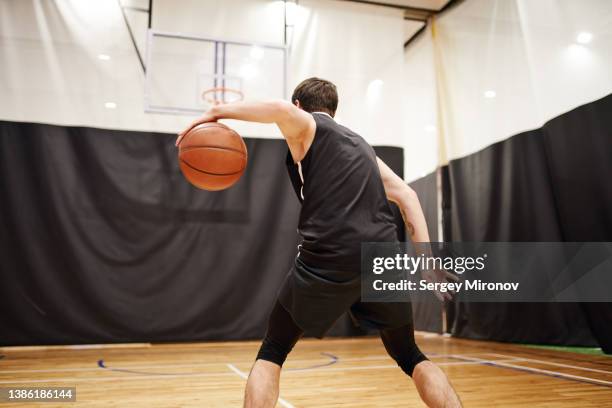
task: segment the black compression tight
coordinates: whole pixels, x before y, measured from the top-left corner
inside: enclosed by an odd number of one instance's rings
[[[276,302],[270,317],[266,334],[256,359],[269,361],[282,366],[291,350],[303,335],[303,331],[296,325],[291,316],[280,303]],[[405,373],[411,376],[416,365],[421,362],[427,360],[416,344],[412,324],[397,328],[380,330],[380,336],[387,352],[397,363]]]
[[[414,335],[414,331],[412,325],[408,325],[397,328],[391,329],[384,329],[380,330],[380,335],[383,343],[388,353],[397,363],[404,372],[410,376],[412,376],[415,366],[421,362],[427,360],[426,356],[419,349],[415,342]]]
[[[303,331],[296,325],[291,316],[279,302],[277,301],[271,313],[268,324],[267,332],[260,349],[257,358],[275,363],[280,366],[282,366],[287,356],[297,342],[303,336]]]

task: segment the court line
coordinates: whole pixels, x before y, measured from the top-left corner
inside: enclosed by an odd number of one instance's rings
[[[327,362],[306,367],[289,368],[285,368],[285,372],[288,371],[300,371],[311,370],[316,368],[320,368],[330,366],[335,364],[339,361],[338,357],[330,353],[325,352],[321,352],[320,354],[329,358],[331,360]]]
[[[98,360],[98,367],[110,371],[119,372],[131,374],[142,375],[161,375],[165,376],[172,375],[190,375],[196,373],[164,373],[144,372],[140,371],[121,368],[117,368],[111,367],[105,365],[104,360]]]
[[[126,368],[120,368],[112,367],[105,365],[104,360],[100,359],[97,364],[99,368],[106,369],[110,371],[113,371],[126,373],[140,375],[171,375],[175,374],[178,375],[180,374],[188,376],[195,373],[160,373],[146,372],[134,370]],[[330,353],[322,352],[320,354],[329,358],[331,360],[324,363],[318,364],[312,366],[295,368],[288,368],[284,371],[300,371],[323,367],[329,366],[334,364],[338,362],[338,357]]]
[[[102,349],[113,349],[136,348],[148,348],[153,345],[150,343],[117,343],[113,344],[94,344],[72,345],[59,345],[37,346],[12,346],[0,347],[0,352],[6,353],[17,352],[15,353],[38,351],[46,351],[79,350]]]
[[[178,375],[158,375],[126,376],[106,376],[84,377],[46,378],[48,379],[22,380],[6,380],[0,381],[0,384],[27,384],[52,383],[75,382],[94,382],[98,381],[102,382],[115,381],[140,380],[138,381],[147,380],[157,380],[155,379],[165,380],[171,378],[178,378],[185,377],[185,375],[180,374]],[[227,376],[232,376],[233,374],[226,372],[212,372],[208,373],[194,373],[191,377],[204,377]]]
[[[122,369],[154,369],[177,368],[193,368],[209,366],[221,366],[226,363],[220,362],[210,362],[206,363],[192,362],[193,363],[175,364],[159,364],[155,365],[141,364],[131,364],[127,366],[123,366]],[[95,367],[83,367],[63,368],[39,369],[1,370],[0,374],[39,373],[68,372],[76,372],[99,371],[100,367],[98,365]],[[380,355],[378,356],[359,357],[342,359],[345,361],[360,361],[379,360],[392,359],[386,355]],[[292,363],[310,363],[316,361],[315,359],[303,359],[299,360],[288,360]],[[296,371],[300,369],[295,367],[294,369],[285,369],[285,371]],[[327,361],[324,365],[330,365]],[[101,360],[106,364],[108,363]]]
[[[248,379],[248,375],[230,363],[226,363],[226,366],[232,371],[242,378],[246,380]],[[279,396],[278,399],[278,403],[284,407],[287,408],[295,408],[293,405]]]
[[[170,378],[192,377],[203,377],[230,376],[234,374],[227,372],[206,372],[208,373],[178,374],[156,375],[120,376],[121,375],[113,376],[77,377],[66,377],[26,380],[0,380],[0,384],[56,383],[67,382],[90,382],[99,381],[103,382],[112,381],[131,381],[154,380],[158,379],[162,380]],[[398,365],[371,365],[348,367],[327,367],[315,368],[309,371],[347,371],[377,369],[398,369]],[[481,364],[480,362],[462,361],[457,362],[447,362],[436,364],[439,366],[450,366],[473,365]],[[301,374],[305,371],[283,371],[288,374]],[[98,367],[95,371],[102,372],[108,371],[101,371]],[[517,361],[515,358],[507,361]],[[3,370],[0,374],[6,373]]]
[[[396,364],[390,364],[386,365],[367,365],[363,366],[341,367],[333,367],[318,369],[313,369],[308,371],[350,371],[359,370],[382,369],[399,369],[399,366]],[[457,366],[478,365],[482,362],[463,361],[457,362],[446,362],[436,363],[437,366]],[[519,362],[523,360],[517,359],[512,359],[508,360],[502,360],[508,362]]]
[[[10,374],[31,373],[53,373],[58,372],[56,373],[67,372],[81,372],[98,371],[101,369],[98,367],[77,367],[73,368],[65,368],[43,369],[32,369],[10,370],[4,370],[0,371],[0,374]],[[161,366],[157,368],[162,368]]]
[[[232,371],[241,377],[246,380],[248,379],[248,375],[237,368],[237,367],[230,363],[226,363],[226,366]]]
[[[506,368],[548,376],[558,378],[595,385],[599,385],[607,387],[612,387],[612,382],[603,380],[569,374],[562,373],[554,371],[535,368],[511,364],[509,362],[485,360],[459,355],[453,355],[453,358],[470,361],[478,361],[484,365],[495,366],[503,368]]]
[[[521,357],[524,361],[539,363],[547,365],[552,365],[560,367],[571,368],[575,369],[612,375],[612,370],[607,371],[593,368],[585,367],[578,366],[574,365],[549,361],[530,358],[525,357],[525,358]],[[501,354],[493,353],[488,353],[486,354],[504,358],[508,358],[509,356]]]
[[[530,367],[511,364],[523,361],[554,365],[569,368],[606,374],[611,374],[611,372],[591,368],[522,357],[512,357],[507,355],[495,353],[475,353],[438,355],[430,352],[432,358],[456,358],[461,362],[446,362],[438,363],[439,366],[453,366],[478,364],[510,369],[595,385],[611,387],[612,382],[597,379]],[[197,377],[209,377],[231,375],[230,373],[212,372],[208,373],[168,374],[152,374],[144,373],[136,377],[115,376],[111,377],[78,377],[25,380],[10,380],[0,381],[0,384],[19,384],[38,383],[106,381],[116,381],[177,378],[186,376]],[[378,369],[397,368],[397,365],[372,365],[353,367],[329,367],[330,363],[326,363],[325,365],[297,370],[285,370],[285,372],[316,371],[345,371]],[[98,371],[100,368],[66,368],[62,369],[28,370],[2,370],[0,374],[16,373],[61,372]],[[137,368],[146,368],[194,367],[208,365],[222,365],[223,363],[192,363],[188,364],[176,364],[149,366],[140,366]],[[386,355],[358,357],[343,359],[342,362],[357,361],[367,361],[389,359]],[[485,355],[510,358],[507,360],[497,360],[483,359],[476,357],[470,357],[470,355]],[[293,362],[308,362],[314,360],[296,360]],[[231,366],[241,372],[243,376],[247,376],[233,365]]]
[[[202,362],[191,362],[193,363],[175,364],[159,364],[155,365],[139,364],[132,364],[118,368],[114,368],[115,370],[150,369],[183,368],[193,368],[211,366],[221,366],[226,363],[220,362],[212,362],[208,363]],[[40,373],[71,372],[77,372],[100,371],[99,361],[96,367],[83,367],[63,368],[39,369],[1,370],[0,374]],[[367,361],[386,360],[392,360],[388,355],[374,355],[374,356],[343,358],[343,362]],[[431,359],[438,358],[449,358],[450,355],[443,354],[427,353]],[[299,360],[287,360],[291,363],[310,363],[316,361],[316,359],[303,359]],[[290,371],[298,371],[317,367],[305,367],[303,368],[285,368],[283,372]],[[470,355],[487,355],[492,353],[471,353]],[[320,365],[322,366],[331,365],[329,361]],[[326,356],[335,356],[326,352]],[[103,360],[98,360],[103,362],[104,365],[108,364]],[[239,364],[247,364],[246,362]]]

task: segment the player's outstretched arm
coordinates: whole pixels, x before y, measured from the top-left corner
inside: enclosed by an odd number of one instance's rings
[[[301,143],[313,135],[316,125],[312,116],[306,112],[286,101],[276,100],[278,101],[244,102],[239,102],[214,106],[200,117],[189,125],[186,129],[179,133],[176,143],[178,145],[183,137],[189,130],[198,125],[207,122],[212,122],[221,119],[232,119],[263,123],[276,123],[288,143]]]
[[[401,212],[407,229],[413,242],[430,242],[430,239],[424,214],[417,195],[415,191],[411,188],[398,176],[379,158],[376,158],[385,190],[386,195],[389,200],[397,204]]]

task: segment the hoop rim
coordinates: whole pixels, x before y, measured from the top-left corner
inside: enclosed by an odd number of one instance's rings
[[[244,99],[244,94],[241,90],[233,88],[227,87],[214,87],[203,91],[201,95],[202,100],[210,104],[226,103],[230,103],[240,101]],[[238,96],[236,100],[230,102],[226,102],[220,101],[215,98],[209,97],[209,94],[213,94],[218,92],[225,92],[237,95]]]

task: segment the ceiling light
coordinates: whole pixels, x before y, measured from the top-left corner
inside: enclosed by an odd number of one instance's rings
[[[369,93],[379,93],[384,83],[381,79],[374,79],[368,84],[367,91]]]
[[[485,90],[483,94],[485,98],[495,98],[496,96],[496,92],[492,90]]]
[[[374,102],[381,96],[384,82],[380,79],[374,79],[369,83],[367,88],[366,95],[369,101],[373,103]]]
[[[113,102],[107,102],[104,104],[105,108],[110,109],[115,109],[117,106],[117,104]]]
[[[110,56],[106,54],[98,54],[98,59],[103,60],[110,60]]]
[[[587,44],[591,42],[593,38],[593,34],[589,32],[581,32],[577,35],[576,40],[576,42],[580,44]]]

